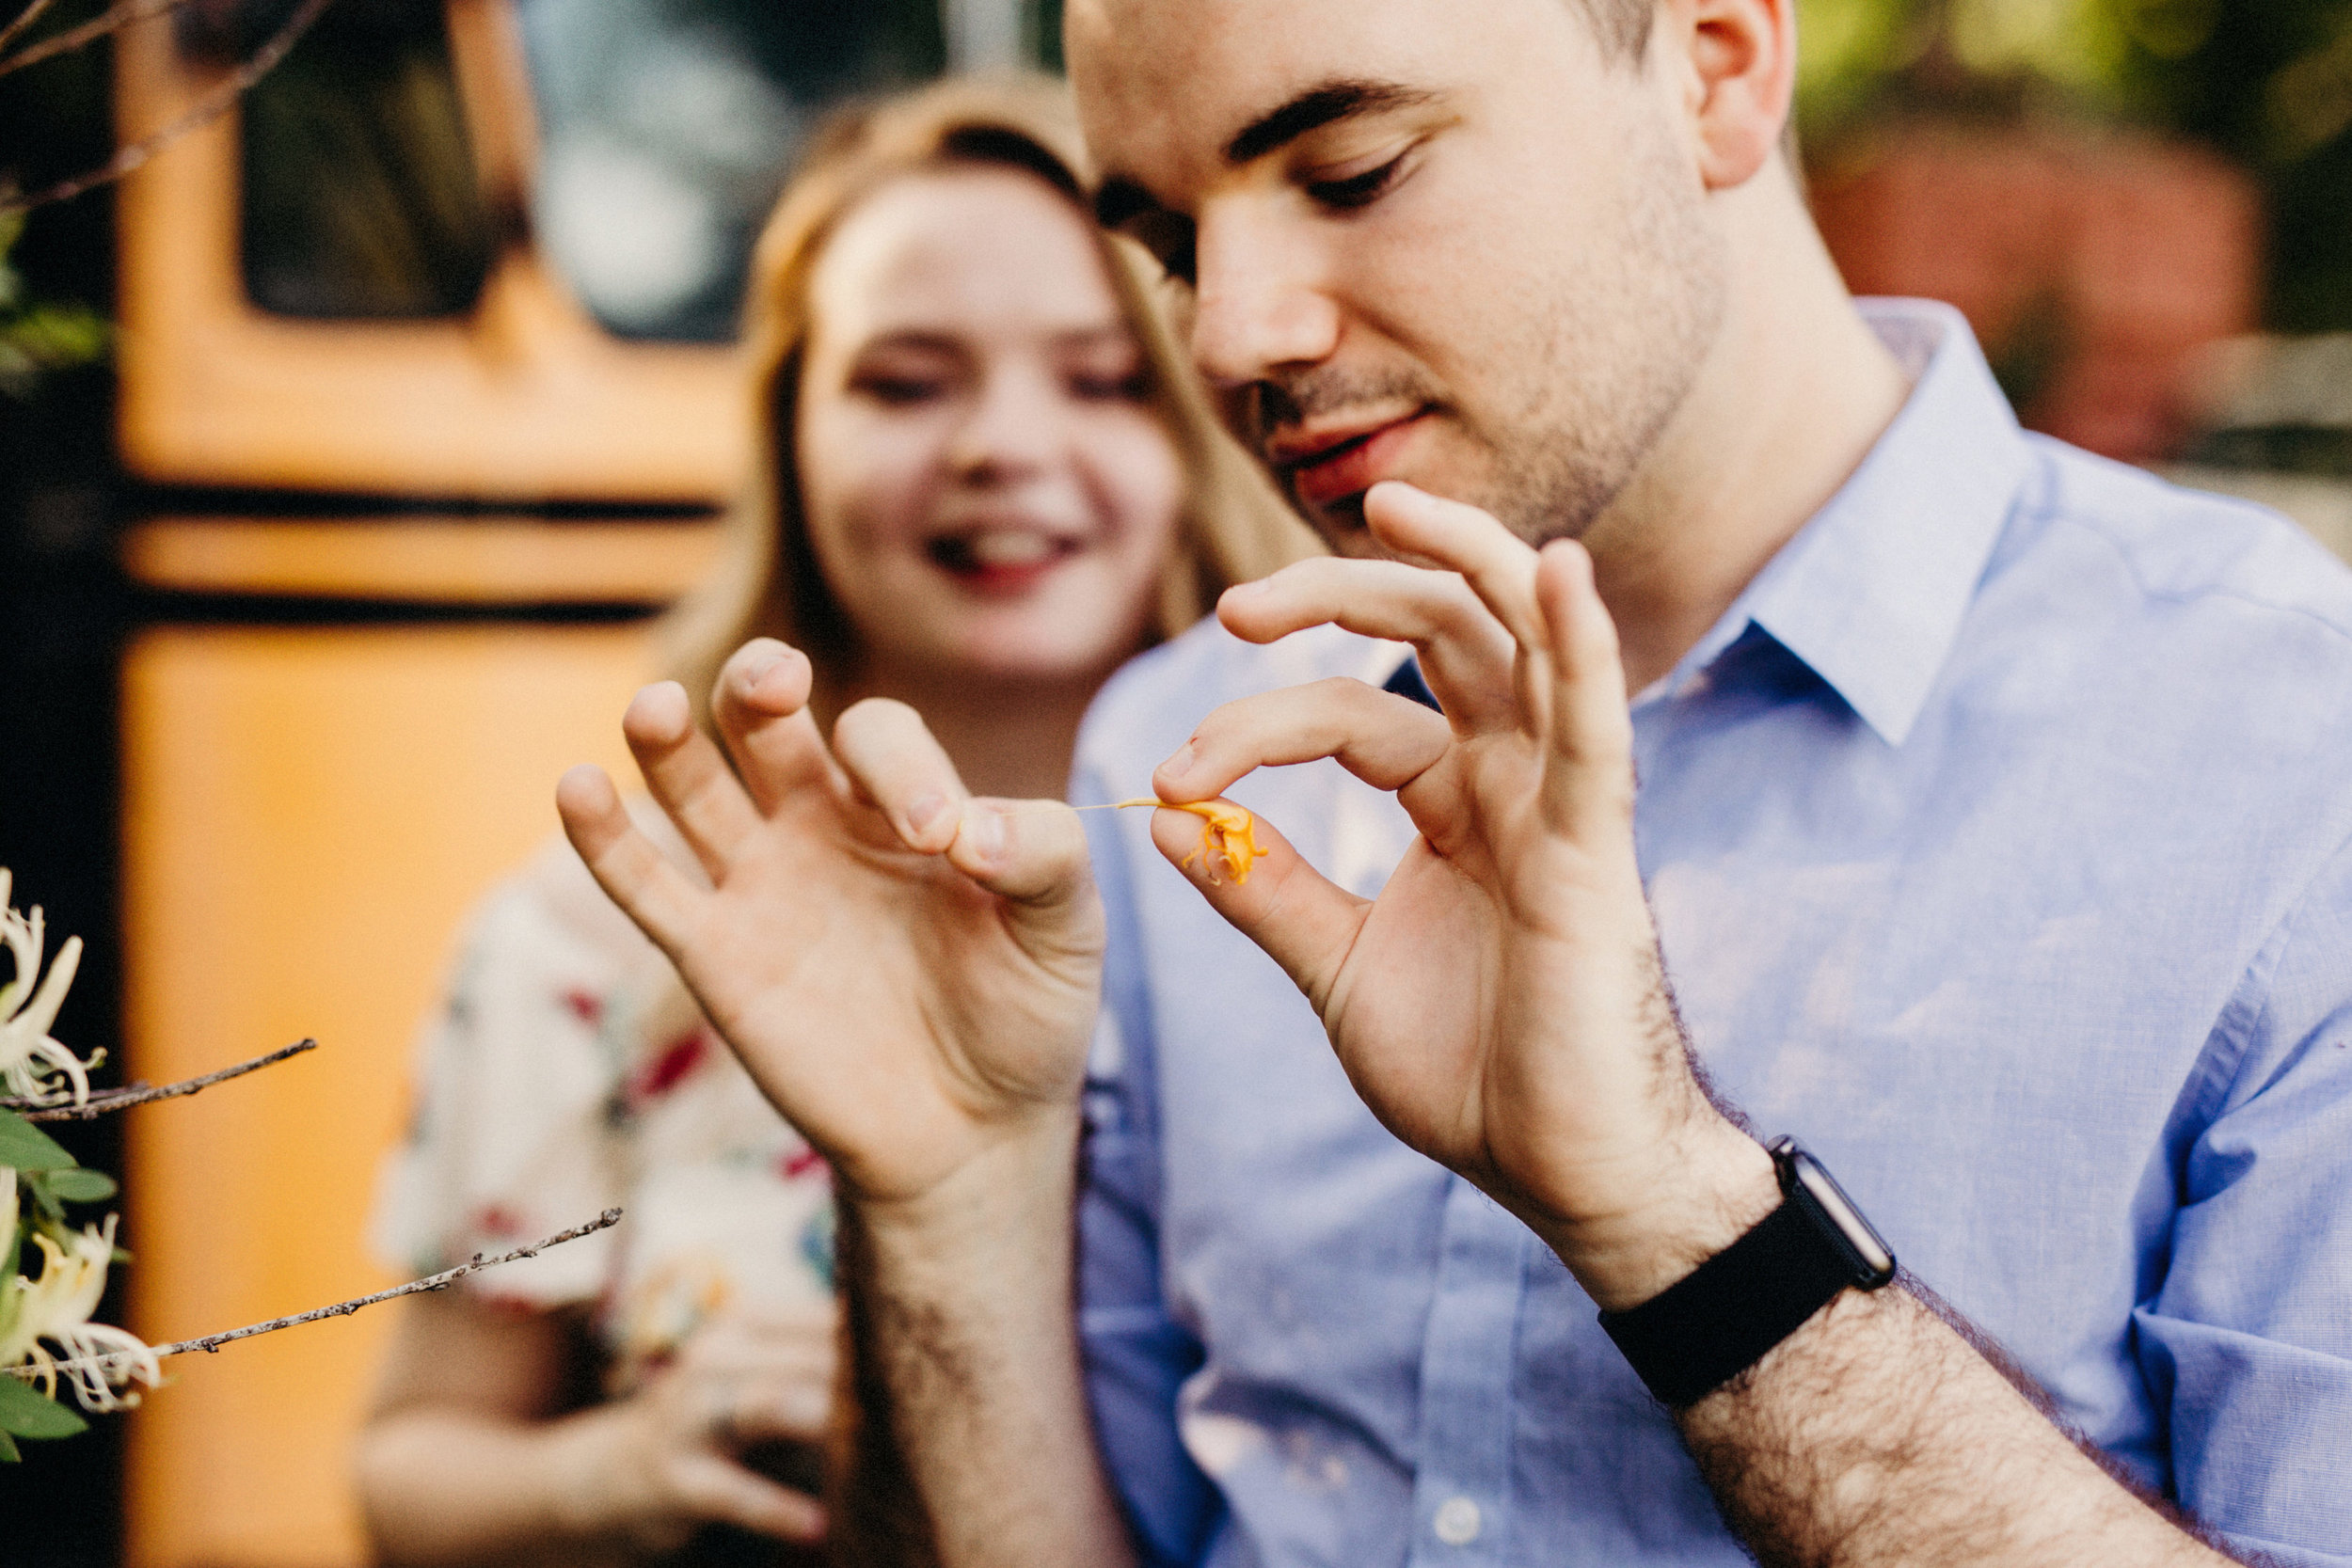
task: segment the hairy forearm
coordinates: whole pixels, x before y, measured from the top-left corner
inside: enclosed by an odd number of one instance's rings
[[[1998,1562],[2006,1568],[2070,1568],[2087,1562],[2217,1566],[2232,1560],[2196,1539],[2109,1476],[1921,1297],[1899,1286],[1868,1294],[1848,1291],[1746,1373],[1682,1414],[1680,1427],[1733,1531],[1768,1565],[1871,1564],[1873,1568],[1942,1568]]]
[[[1017,1144],[1006,1146],[918,1206],[871,1207],[845,1201],[839,1258],[850,1339],[849,1404],[858,1413],[844,1437],[834,1512],[834,1560],[866,1568],[987,1568],[995,1564],[1083,1563],[1113,1568],[1132,1560],[1131,1547],[1094,1449],[1078,1352],[1073,1267],[1076,1135],[1074,1113]]]
[[[566,1505],[565,1479],[594,1415],[540,1422],[520,1422],[473,1412],[421,1406],[378,1417],[362,1439],[358,1454],[359,1490],[377,1560],[391,1568],[466,1568],[477,1564],[623,1564],[632,1560],[623,1544],[596,1530]]]

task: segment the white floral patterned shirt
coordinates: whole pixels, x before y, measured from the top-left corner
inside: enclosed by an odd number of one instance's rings
[[[610,902],[560,835],[476,909],[462,940],[443,1006],[422,1032],[417,1109],[408,1136],[385,1167],[374,1223],[375,1246],[389,1263],[422,1275],[516,1246],[622,1206],[619,1226],[468,1280],[485,1298],[540,1311],[590,1303],[615,1393],[628,1389],[710,1315],[727,1306],[771,1310],[831,1299],[833,1196],[827,1165],[770,1105],[694,1007],[665,959]],[[638,809],[640,823],[683,855],[656,812]]]

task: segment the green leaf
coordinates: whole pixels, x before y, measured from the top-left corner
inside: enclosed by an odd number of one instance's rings
[[[117,1182],[106,1174],[96,1170],[78,1166],[73,1168],[38,1173],[30,1179],[45,1185],[56,1197],[66,1202],[84,1203],[101,1201],[114,1196],[118,1190]]]
[[[0,1463],[21,1463],[21,1455],[12,1437],[5,1432],[0,1432]]]
[[[12,1374],[0,1374],[0,1432],[32,1439],[54,1439],[72,1436],[87,1430],[88,1423],[74,1412],[36,1391],[27,1383]]]
[[[8,1166],[23,1171],[41,1171],[72,1168],[78,1164],[67,1151],[20,1115],[0,1109],[0,1166]]]

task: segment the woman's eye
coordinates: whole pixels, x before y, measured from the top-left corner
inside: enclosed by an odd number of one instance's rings
[[[1314,200],[1327,207],[1347,210],[1364,207],[1378,198],[1393,182],[1406,154],[1402,154],[1363,173],[1338,180],[1309,182],[1304,188]]]
[[[1144,370],[1137,369],[1120,372],[1076,372],[1068,377],[1069,389],[1073,396],[1088,401],[1148,402],[1151,390],[1150,377]]]
[[[853,389],[887,405],[904,405],[925,402],[942,394],[946,384],[934,378],[869,372],[857,378],[852,384]]]

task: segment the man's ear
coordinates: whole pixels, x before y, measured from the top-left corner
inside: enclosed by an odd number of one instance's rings
[[[1667,63],[1681,74],[1699,156],[1699,170],[1709,190],[1742,185],[1761,168],[1781,141],[1790,112],[1796,64],[1795,0],[1668,0],[1661,8],[1661,44],[1679,55]]]

